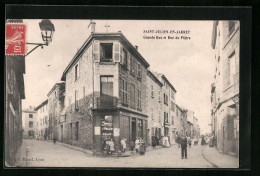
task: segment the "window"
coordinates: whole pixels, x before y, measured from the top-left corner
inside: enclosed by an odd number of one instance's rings
[[[72,128],[72,123],[70,123],[70,128],[71,138],[72,140],[72,131],[73,133]]]
[[[122,97],[123,103],[126,103],[127,105],[128,101],[128,94],[127,85],[127,81],[123,79],[122,78],[123,84],[122,93]]]
[[[173,90],[171,90],[171,98],[174,99],[175,98],[175,94]]]
[[[164,104],[168,105],[168,97],[165,93],[164,96]]]
[[[159,110],[159,122],[161,122],[161,112]]]
[[[137,65],[137,77],[141,79],[142,75],[141,70],[141,64],[139,62]]]
[[[172,116],[172,125],[174,125],[174,116]]]
[[[138,89],[138,108],[141,109],[142,108],[141,103],[141,91],[142,90]]]
[[[112,53],[113,49],[113,43],[101,43],[100,46],[100,61],[103,62],[112,62],[112,58],[113,52]]]
[[[122,55],[122,64],[124,68],[127,68],[128,60],[127,55],[127,51],[124,49],[123,48]]]
[[[136,66],[136,62],[135,58],[131,57],[131,71],[132,75],[134,75],[135,77],[136,73],[136,68],[137,70]]]
[[[75,82],[79,77],[79,65],[77,65],[79,64],[75,65]]]
[[[78,105],[79,103],[78,100],[79,102],[78,97],[78,90],[75,90],[75,109],[78,110]]]
[[[57,92],[55,90],[55,98],[57,98]]]
[[[228,85],[232,85],[233,83],[234,76],[235,72],[235,52],[234,50],[228,58],[227,71],[227,78],[225,78],[229,81],[227,81]]]
[[[168,123],[168,113],[166,112],[164,112],[164,122],[167,123]]]
[[[151,119],[154,120],[153,112],[153,108],[151,106]]]
[[[154,89],[152,84],[151,87],[151,97],[154,98]]]
[[[158,97],[159,95],[158,100],[160,103],[161,101],[161,93],[159,89],[158,93]]]
[[[75,135],[75,140],[78,140],[79,134],[79,122],[76,122],[75,125],[75,129],[76,127],[75,132],[76,132]]]
[[[29,127],[32,128],[33,128],[33,121],[29,121]]]
[[[52,114],[49,114],[49,123],[52,124]],[[45,116],[45,122],[47,125],[47,116]]]
[[[133,84],[131,84],[130,93],[130,105],[131,107],[135,107],[135,85]]]
[[[176,111],[176,115],[179,116],[178,112],[179,110],[177,107]]]
[[[33,118],[33,114],[29,114],[29,118]]]
[[[174,113],[175,109],[175,106],[173,102],[171,102],[171,109]]]

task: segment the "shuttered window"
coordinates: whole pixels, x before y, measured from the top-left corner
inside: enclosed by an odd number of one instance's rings
[[[128,85],[126,80],[122,79],[122,102],[126,104],[128,103]]]
[[[75,108],[77,111],[78,107],[78,90],[75,90]]]
[[[138,92],[138,108],[141,109],[142,108],[141,101],[142,100],[141,91],[139,88],[137,92]]]
[[[133,84],[131,84],[130,91],[130,106],[134,108],[135,108],[135,85]]]

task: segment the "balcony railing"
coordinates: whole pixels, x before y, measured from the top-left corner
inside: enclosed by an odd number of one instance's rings
[[[234,81],[234,91],[235,93],[239,93],[239,72],[233,75],[235,76],[233,77]]]
[[[118,98],[114,97],[97,97],[96,100],[96,108],[101,109],[105,108],[106,109],[116,108],[118,104]]]

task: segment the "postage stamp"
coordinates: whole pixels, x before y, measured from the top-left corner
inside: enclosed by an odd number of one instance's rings
[[[6,26],[6,37],[5,54],[8,55],[26,55],[26,25],[22,23],[7,23]]]

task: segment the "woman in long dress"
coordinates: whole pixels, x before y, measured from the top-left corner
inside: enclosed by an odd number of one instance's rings
[[[121,144],[123,154],[124,152],[125,154],[126,148],[126,139],[124,138],[122,138],[120,142]]]
[[[138,152],[140,145],[140,141],[138,137],[137,136],[135,143],[136,154],[137,152],[138,154]]]

